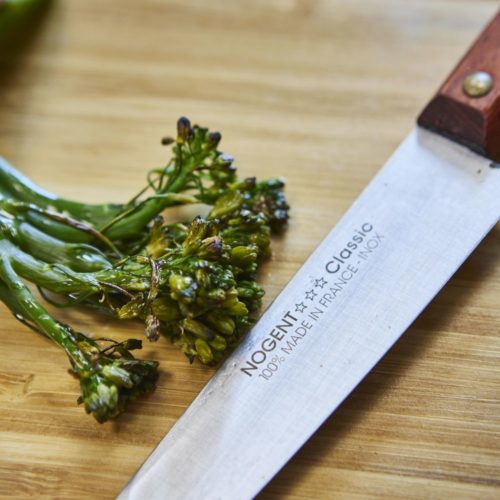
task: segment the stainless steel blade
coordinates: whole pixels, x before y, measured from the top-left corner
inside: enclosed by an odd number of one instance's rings
[[[350,393],[408,327],[500,218],[500,169],[491,167],[491,162],[443,138],[422,130],[415,130],[407,138],[357,200],[269,308],[241,345],[219,370],[121,493],[120,499],[194,498],[251,498],[264,486]]]

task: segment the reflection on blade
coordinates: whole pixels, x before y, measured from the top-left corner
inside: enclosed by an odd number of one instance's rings
[[[500,218],[500,170],[491,168],[489,161],[429,132],[418,130],[412,132],[329,235],[324,240],[267,311],[242,344],[219,370],[121,493],[120,499],[187,498],[250,498],[264,486],[347,396],[402,334]]]

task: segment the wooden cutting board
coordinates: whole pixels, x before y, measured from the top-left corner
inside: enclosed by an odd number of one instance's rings
[[[147,169],[164,164],[167,151],[160,146],[161,136],[174,133],[175,121],[181,114],[223,132],[222,148],[234,155],[243,175],[283,175],[293,210],[289,230],[274,246],[274,256],[261,273],[269,301],[276,295],[412,127],[415,117],[498,7],[497,1],[423,0],[351,0],[137,1],[59,0],[14,64],[0,64],[0,154],[42,185],[63,195],[90,201],[125,200],[143,184]],[[446,498],[500,498],[500,230],[496,228],[386,357],[262,493],[262,498]],[[177,350],[164,341],[147,345],[142,355],[160,360],[162,372],[156,393],[114,423],[99,425],[76,405],[78,385],[66,372],[69,363],[62,353],[15,321],[2,305],[0,312],[0,496],[66,498],[113,498],[214,373],[214,369],[189,364]],[[80,330],[122,339],[140,335],[139,325],[115,322],[80,311],[59,313],[62,320],[76,324]]]

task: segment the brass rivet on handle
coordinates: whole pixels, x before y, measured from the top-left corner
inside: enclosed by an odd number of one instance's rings
[[[478,71],[470,74],[464,79],[463,85],[463,89],[464,93],[470,97],[481,97],[487,95],[493,86],[493,80],[492,76],[488,73],[483,71]]]

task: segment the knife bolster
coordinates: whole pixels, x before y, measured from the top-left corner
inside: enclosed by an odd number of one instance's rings
[[[418,118],[419,125],[445,136],[468,147],[474,151],[496,162],[500,162],[500,11],[481,34]],[[473,97],[468,95],[464,89],[464,82],[467,77],[476,72],[484,72],[490,75],[494,81],[490,90],[482,96]]]

